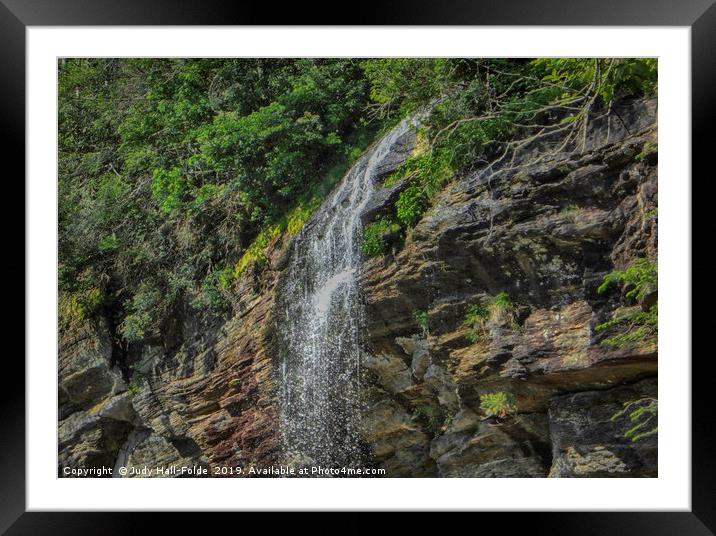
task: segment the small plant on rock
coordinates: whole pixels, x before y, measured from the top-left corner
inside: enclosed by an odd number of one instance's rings
[[[611,319],[594,327],[596,332],[609,331],[616,331],[618,332],[602,340],[601,344],[614,348],[633,348],[641,346],[655,340],[658,332],[658,307],[656,304],[650,307],[648,311],[644,311],[639,308],[622,308],[617,310]]]
[[[469,328],[467,336],[468,340],[473,343],[479,341],[486,331],[485,325],[490,316],[489,310],[480,302],[468,305],[467,311],[464,319],[463,324]]]
[[[239,390],[241,387],[241,382],[238,378],[234,378],[229,381],[229,385],[232,389]]]
[[[415,411],[416,416],[427,421],[429,427],[433,429],[437,429],[440,425],[440,416],[438,412],[435,407],[427,404],[418,406]]]
[[[387,250],[390,236],[398,234],[401,230],[399,225],[386,218],[382,218],[365,227],[362,246],[363,253],[368,257],[375,257],[384,255]]]
[[[629,265],[626,269],[614,271],[606,275],[597,290],[600,294],[604,292],[613,284],[621,284],[627,287],[625,297],[637,300],[641,300],[648,294],[657,290],[658,278],[658,271],[656,263],[646,258],[638,258]]]
[[[604,293],[612,284],[621,284],[626,298],[640,302],[640,306],[623,307],[617,310],[609,320],[596,326],[594,331],[612,333],[600,343],[613,348],[632,348],[654,343],[658,334],[658,303],[655,297],[657,291],[658,275],[656,262],[641,258],[636,260],[624,270],[611,272],[604,277],[602,284],[597,288],[597,293]]]
[[[613,415],[611,419],[614,422],[620,419],[627,418],[635,425],[624,433],[624,437],[634,442],[658,433],[658,399],[647,397],[641,399],[630,401],[624,404],[623,409]]]
[[[142,391],[142,384],[144,379],[144,375],[138,367],[137,365],[130,366],[131,374],[130,381],[128,387],[128,391],[131,396],[134,396],[138,394]]]
[[[635,160],[640,161],[650,156],[651,155],[658,154],[658,142],[650,141],[645,143],[640,153],[636,155]]]
[[[490,315],[491,319],[500,322],[506,322],[512,320],[514,309],[514,304],[507,292],[501,292],[492,299],[490,306]]]
[[[480,397],[480,407],[486,416],[487,417],[495,417],[502,418],[517,411],[515,396],[511,393],[500,391],[499,392],[482,394]]]
[[[572,204],[563,208],[560,212],[560,214],[571,222],[575,222],[578,218],[580,212],[580,208],[576,205]]]
[[[413,314],[415,320],[419,327],[425,332],[428,330],[428,312],[423,310],[415,310]]]

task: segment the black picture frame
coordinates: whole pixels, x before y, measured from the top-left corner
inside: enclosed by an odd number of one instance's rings
[[[380,3],[369,0],[359,3],[347,19],[339,10],[326,6],[295,3],[278,6],[268,2],[223,2],[215,0],[0,0],[0,61],[1,115],[5,166],[15,164],[15,177],[25,176],[25,31],[27,26],[158,25],[350,24],[385,25],[474,25],[687,26],[691,28],[692,104],[692,175],[705,181],[713,175],[711,123],[715,117],[716,83],[716,7],[715,0],[593,0],[457,0],[437,2],[426,0],[402,0]],[[703,535],[716,533],[716,477],[712,460],[715,450],[709,353],[695,354],[692,363],[692,508],[690,512],[510,513],[509,527],[556,534],[600,535],[604,534]],[[147,524],[142,513],[25,513],[25,469],[27,461],[25,457],[25,405],[24,366],[17,362],[17,372],[9,371],[0,394],[0,534],[64,534],[127,533]],[[185,515],[164,516],[163,524],[181,523],[184,529],[191,528]],[[706,320],[693,315],[696,334],[707,332]],[[708,281],[701,277],[695,264],[692,279]],[[689,356],[667,356],[688,362]],[[689,177],[675,178],[688,186]],[[692,224],[696,237],[700,227]],[[367,531],[372,525],[362,524]],[[501,514],[480,514],[495,517]]]

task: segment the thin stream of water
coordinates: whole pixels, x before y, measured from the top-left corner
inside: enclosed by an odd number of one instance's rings
[[[295,238],[288,267],[279,292],[279,305],[282,316],[279,323],[279,337],[281,350],[280,379],[280,395],[282,446],[286,460],[292,463],[336,468],[361,466],[364,462],[359,433],[361,400],[360,391],[361,337],[364,315],[356,279],[361,260],[362,225],[360,217],[374,191],[377,172],[395,144],[409,128],[408,122],[402,122],[360,158],[344,177],[331,195]]]

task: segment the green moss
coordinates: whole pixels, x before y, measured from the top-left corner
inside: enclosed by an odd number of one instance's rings
[[[250,263],[255,262],[261,265],[268,261],[268,253],[267,248],[274,239],[284,232],[286,232],[290,235],[297,234],[316,209],[320,206],[322,199],[318,196],[314,196],[310,199],[298,204],[284,216],[274,223],[266,227],[259,233],[240,258],[236,264],[234,270],[234,277],[239,278]]]
[[[229,386],[234,389],[236,390],[240,389],[241,385],[241,381],[239,379],[235,378],[234,378],[229,381]]]

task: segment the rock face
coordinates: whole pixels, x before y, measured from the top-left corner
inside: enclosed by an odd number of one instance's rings
[[[657,476],[657,446],[656,435],[633,442],[624,436],[633,423],[628,419],[613,419],[614,415],[628,402],[647,396],[657,397],[657,381],[652,378],[633,384],[602,391],[588,391],[555,397],[550,404],[549,413],[550,431],[553,447],[553,460],[550,476],[561,477]]]
[[[618,110],[623,122],[602,121],[592,124],[585,153],[564,153],[534,164],[544,147],[539,145],[509,167],[490,175],[479,170],[456,177],[406,239],[399,253],[366,261],[362,275],[367,305],[370,384],[365,421],[366,434],[375,445],[375,461],[393,476],[543,477],[548,476],[652,476],[656,474],[655,438],[632,443],[610,419],[628,400],[655,395],[655,379],[647,383],[638,380],[657,376],[657,354],[654,345],[625,350],[605,347],[594,327],[609,318],[618,304],[618,293],[597,294],[603,275],[639,257],[656,256],[657,230],[654,212],[657,202],[657,171],[655,158],[642,158],[644,145],[655,139],[656,102],[641,102]],[[464,324],[469,304],[484,303],[504,292],[512,302],[510,315],[493,315],[477,327]],[[485,419],[480,407],[483,394],[507,391],[516,395],[516,414],[504,419]],[[427,312],[428,328],[416,325],[416,311]]]
[[[488,175],[480,168],[456,176],[435,201],[431,209],[389,256],[365,260],[359,278],[366,306],[362,433],[373,463],[392,477],[549,477],[657,476],[656,435],[635,441],[623,437],[631,422],[612,418],[627,402],[656,396],[657,352],[655,345],[619,350],[601,344],[604,335],[594,330],[622,304],[619,290],[596,293],[604,275],[640,257],[657,256],[657,155],[645,155],[644,146],[656,138],[656,101],[618,106],[611,115],[591,123],[585,152],[560,153],[548,160],[537,161],[545,146],[535,146],[509,167]],[[235,286],[234,316],[224,326],[201,326],[188,312],[179,316],[174,339],[122,350],[108,320],[103,318],[61,329],[59,365],[59,475],[64,467],[114,467],[197,466],[209,469],[210,476],[238,476],[231,467],[267,468],[281,462],[276,351],[277,282],[285,267],[290,238],[283,236],[270,245],[268,264],[248,268]],[[505,292],[511,301],[509,315],[495,311],[481,323],[465,324],[470,305],[486,302]],[[365,222],[392,210],[402,184],[377,192],[362,217]],[[488,416],[481,407],[486,395],[498,392],[514,393],[514,410],[503,416]],[[389,161],[388,172],[408,156],[413,137]],[[417,311],[427,313],[427,326],[416,323]]]
[[[133,356],[123,356],[131,362],[130,377],[124,378],[113,354],[107,322],[101,321],[64,330],[61,334],[59,383],[60,387],[59,460],[60,476],[64,467],[127,467],[129,471],[166,466],[206,468],[210,476],[239,476],[233,468],[268,468],[276,463],[278,450],[277,407],[273,382],[272,345],[269,334],[272,321],[276,264],[281,262],[286,246],[279,238],[273,244],[271,262],[259,278],[253,267],[248,268],[236,289],[236,316],[226,324],[207,331],[188,316],[182,319],[181,344],[177,347],[143,345]],[[163,476],[153,473],[145,476]]]

